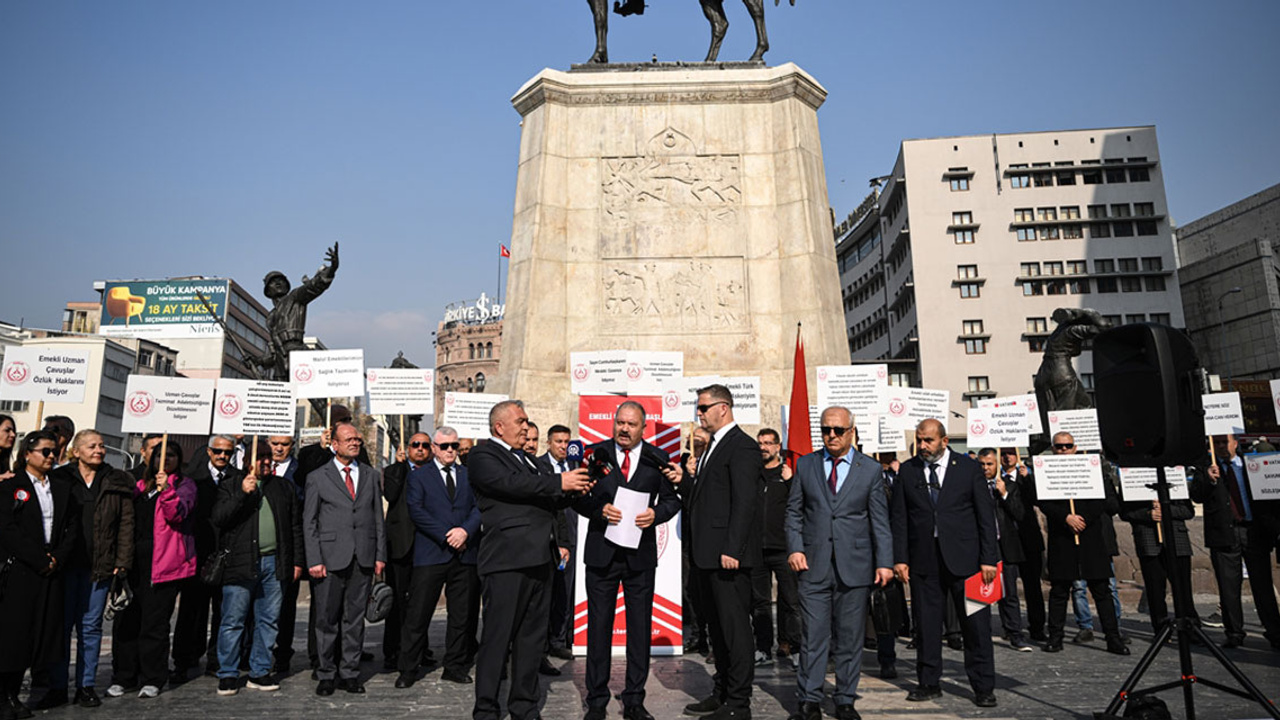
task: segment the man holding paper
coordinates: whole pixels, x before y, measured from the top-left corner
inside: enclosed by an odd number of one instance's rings
[[[624,401],[614,413],[613,440],[591,446],[592,458],[605,457],[611,472],[598,480],[593,489],[574,504],[574,509],[589,522],[583,553],[588,611],[586,686],[587,720],[604,720],[611,695],[608,685],[617,593],[620,584],[624,594],[626,631],[626,685],[622,695],[625,720],[651,720],[653,716],[644,708],[645,686],[649,670],[652,612],[658,556],[655,527],[673,518],[680,509],[680,501],[665,475],[679,474],[679,469],[658,448],[642,440],[646,424],[644,407],[634,401]]]

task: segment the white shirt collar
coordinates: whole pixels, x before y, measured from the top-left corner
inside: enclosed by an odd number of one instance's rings
[[[431,461],[435,464],[442,477],[447,467],[452,469],[456,463],[446,466],[439,461],[439,459],[433,456]]]
[[[508,451],[512,451],[514,448],[500,438],[494,436],[490,438],[491,441],[496,443]]]

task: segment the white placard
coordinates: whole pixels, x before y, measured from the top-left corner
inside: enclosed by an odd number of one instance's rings
[[[670,378],[665,383],[661,394],[663,406],[662,422],[666,424],[696,422],[697,389],[719,382],[721,379],[715,376],[699,376],[693,377]]]
[[[879,415],[878,419],[880,452],[903,452],[909,449],[905,431],[893,426],[885,415]]]
[[[3,368],[0,372],[0,398],[17,401],[70,403],[77,404],[83,402],[88,378],[90,353],[86,350],[65,349],[57,346],[11,346],[5,351]]]
[[[881,452],[880,423],[880,415],[865,412],[854,416],[857,433],[855,444],[862,453],[869,455]]]
[[[129,375],[127,380],[125,405],[121,425],[122,431],[128,433],[160,433],[206,435],[210,432],[212,407],[216,380],[154,376]]]
[[[294,385],[296,396],[301,399],[362,397],[365,393],[363,350],[290,351],[290,377]]]
[[[1280,379],[1276,379],[1269,382],[1272,402],[1272,407],[1275,413],[1277,424],[1280,424]]]
[[[1245,432],[1240,395],[1237,391],[1224,393],[1208,394],[1202,396],[1206,436],[1212,436],[1232,434],[1237,435]]]
[[[668,382],[674,379],[683,377],[683,351],[628,351],[626,355],[625,377],[626,381],[626,391],[628,395],[650,396],[663,394]]]
[[[886,410],[885,414],[891,426],[901,431],[914,430],[918,423],[926,419],[935,419],[941,422],[945,428],[949,427],[950,405],[950,391],[908,387],[890,386],[887,391]]]
[[[1280,453],[1260,453],[1245,456],[1245,461],[1251,493],[1251,499],[1256,501],[1280,499]]]
[[[636,517],[649,508],[650,498],[649,493],[638,492],[626,487],[618,487],[615,491],[615,495],[612,503],[622,514],[621,520],[615,524],[609,524],[605,531],[605,538],[617,546],[633,549],[638,549],[644,531],[635,524]]]
[[[835,406],[844,406],[856,415],[882,412],[887,404],[887,364],[871,364],[873,365],[820,366],[816,369],[817,389],[817,403],[820,409]]]
[[[1093,408],[1074,410],[1059,410],[1049,411],[1048,415],[1051,436],[1061,432],[1070,433],[1077,449],[1085,451],[1098,451],[1102,449],[1097,411]]]
[[[718,382],[729,389],[733,397],[733,409],[734,419],[738,424],[753,425],[761,424],[761,404],[760,381],[759,375],[748,377],[721,377]]]
[[[1020,395],[978,400],[977,406],[981,408],[991,407],[1002,408],[1011,408],[1023,411],[1026,422],[1026,430],[1028,434],[1039,434],[1043,432],[1043,426],[1041,421],[1037,398],[1034,393]]]
[[[623,394],[626,389],[626,374],[627,352],[622,350],[611,350],[607,351],[581,352],[570,352],[570,363],[571,391],[578,395],[590,395]]]
[[[1158,483],[1158,474],[1156,468],[1135,468],[1119,468],[1121,484],[1121,496],[1124,501],[1152,501],[1157,499],[1156,490],[1147,486]],[[1185,468],[1181,466],[1164,468],[1169,486],[1171,500],[1190,500]]]
[[[970,449],[985,447],[1023,447],[1029,444],[1025,407],[1007,405],[1003,407],[987,407],[969,408],[968,413],[966,443]]]
[[[509,399],[509,395],[453,392],[446,392],[444,404],[442,424],[454,428],[461,438],[484,439],[490,437],[491,433],[488,420],[490,410],[498,403]]]
[[[1043,455],[1034,457],[1033,464],[1038,498],[1042,500],[1095,499],[1105,499],[1105,490],[1101,466],[1102,458],[1096,454],[1075,454],[1071,455]]]
[[[292,387],[289,383],[226,378],[219,378],[216,383],[212,429],[212,433],[236,435],[240,434],[274,436],[294,436],[297,406]]]
[[[369,413],[385,415],[434,415],[434,370],[427,368],[371,368],[366,371],[366,380],[369,399]]]

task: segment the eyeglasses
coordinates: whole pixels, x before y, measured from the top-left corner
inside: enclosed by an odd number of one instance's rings
[[[842,436],[848,432],[851,428],[847,427],[829,426],[821,426],[820,430],[823,436],[830,435]]]
[[[1073,443],[1054,443],[1052,447],[1056,450],[1069,450],[1075,447]]]
[[[697,411],[704,414],[711,408],[717,405],[721,405],[722,404],[727,405],[728,403],[724,401],[718,401],[713,403],[705,404],[700,404],[696,406]]]
[[[431,444],[430,442],[418,441],[409,442],[409,446],[416,449],[419,448],[429,447]]]
[[[227,449],[209,448],[209,452],[214,455],[231,455],[235,453],[234,449]]]
[[[461,446],[460,442],[456,442],[438,443],[435,445],[442,450],[458,450]]]

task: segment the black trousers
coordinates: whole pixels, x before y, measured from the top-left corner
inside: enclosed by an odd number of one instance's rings
[[[409,584],[404,593],[408,603],[403,612],[402,639],[397,643],[399,650],[398,669],[401,674],[410,674],[415,670],[428,646],[428,633],[432,617],[442,591],[445,593],[447,610],[446,647],[443,662],[446,670],[463,674],[473,660],[472,651],[477,623],[480,584],[475,565],[464,564],[456,555],[450,563],[413,567]]]
[[[610,677],[613,634],[616,615],[618,589],[621,584],[624,597],[626,632],[626,685],[621,697],[625,708],[643,704],[650,663],[650,650],[656,569],[630,570],[624,562],[612,562],[606,568],[586,567],[584,577],[588,608],[586,686],[588,707],[607,707],[611,696],[608,685]]]
[[[1073,580],[1051,580],[1048,610],[1048,638],[1050,643],[1061,643],[1064,636],[1064,628],[1068,602],[1071,596]],[[1118,621],[1110,589],[1110,577],[1086,580],[1090,592],[1093,596],[1097,612],[1096,617],[1100,621],[1107,639],[1119,639],[1119,630]]]
[[[1004,563],[1002,577],[1004,594],[999,603],[999,614],[1003,632],[1013,639],[1023,637],[1020,605],[1017,590],[1017,580],[1019,576],[1018,564]]]
[[[715,689],[722,703],[733,709],[749,709],[754,675],[754,646],[750,618],[752,600],[751,569],[734,570],[717,569],[713,570],[697,569],[696,574],[702,595],[706,602],[708,629],[715,660]]]
[[[563,571],[559,570],[554,571],[548,631],[548,643],[550,647],[557,648],[571,647],[573,643],[575,607],[574,589],[576,568],[576,548],[570,548],[570,556]]]
[[[1249,528],[1248,541],[1243,554],[1244,563],[1249,573],[1249,581],[1259,619],[1264,628],[1266,637],[1273,643],[1280,642],[1280,609],[1277,605],[1276,594],[1273,583],[1273,553],[1277,552],[1277,534],[1276,530],[1255,520],[1254,525]]]
[[[399,651],[401,647],[405,614],[409,604],[409,590],[414,570],[412,563],[412,552],[403,558],[389,560],[385,567],[385,580],[393,592],[395,599],[390,612],[384,622],[383,647],[383,660],[398,660]]]
[[[527,720],[538,717],[539,684],[538,669],[544,656],[550,600],[550,583],[555,567],[549,560],[546,564],[522,569],[490,573],[481,578],[483,601],[483,628],[476,661],[474,720],[497,720],[501,717],[498,696],[501,675],[510,649],[511,667],[507,709],[514,720]]]
[[[1229,548],[1210,548],[1210,555],[1218,590],[1226,638],[1243,639],[1246,634],[1243,624],[1242,593],[1243,579],[1243,561],[1245,538],[1245,529],[1237,526],[1238,543]]]
[[[282,602],[278,622],[278,631],[274,652],[276,672],[287,672],[290,661],[294,653],[293,645],[296,626],[298,595],[303,580],[299,580],[282,584]]]
[[[141,685],[164,686],[169,676],[170,623],[182,580],[151,585],[148,574],[131,579],[134,595],[130,605],[114,620],[112,636],[112,659],[113,683],[129,688]]]
[[[1026,610],[1027,628],[1033,637],[1037,637],[1045,632],[1046,620],[1046,606],[1041,579],[1044,567],[1044,561],[1043,552],[1027,552],[1027,560],[1017,564],[1019,576],[1021,580],[1023,589],[1023,599]]]
[[[197,665],[201,657],[207,654],[207,664],[216,668],[217,631],[221,623],[221,587],[208,586],[197,576],[180,581],[177,619],[174,625],[172,653],[174,668],[180,671]]]
[[[1160,630],[1169,620],[1169,607],[1166,601],[1166,588],[1170,586],[1170,572],[1163,553],[1159,555],[1139,557],[1139,563],[1144,583],[1150,618],[1154,629]],[[1189,609],[1189,617],[1199,622],[1199,618],[1194,606],[1190,601],[1191,573],[1191,557],[1176,557],[1176,561],[1172,571],[1177,574],[1178,592],[1185,601],[1183,606]],[[1175,605],[1179,601],[1175,598]]]
[[[964,642],[964,666],[971,686],[976,694],[992,693],[995,685],[994,658],[991,637],[991,612],[989,607],[967,616],[964,605],[964,577],[951,574],[941,563],[936,575],[924,575],[913,572],[910,576],[912,603],[918,614],[917,677],[921,685],[936,686],[940,684],[942,669],[942,633],[945,615],[944,605],[950,604],[958,619]],[[940,550],[935,555],[941,559],[942,554]]]
[[[787,562],[786,550],[764,551],[764,564],[752,569],[752,587],[753,591],[752,620],[757,651],[772,654],[774,641],[773,602],[773,581],[777,579],[777,639],[779,646],[787,645],[792,652],[798,652],[801,643],[798,580],[796,575]]]

